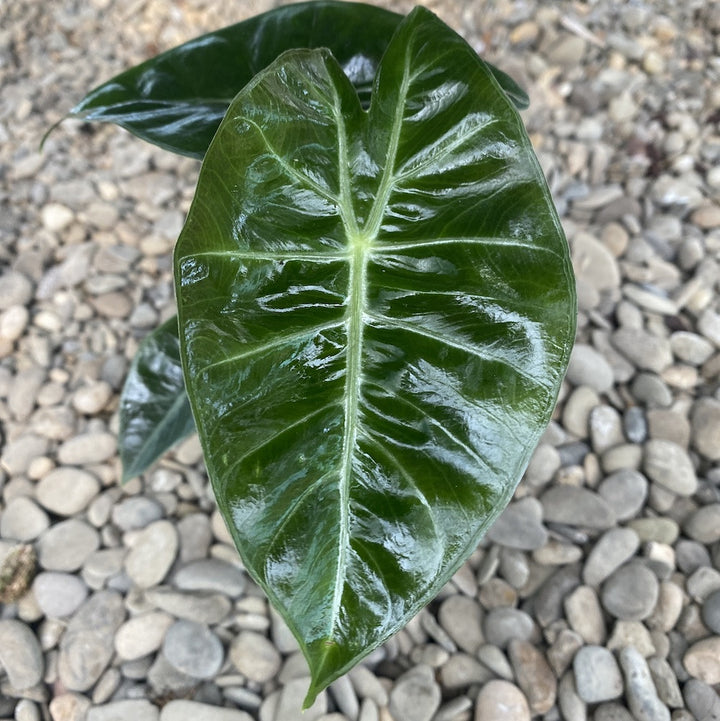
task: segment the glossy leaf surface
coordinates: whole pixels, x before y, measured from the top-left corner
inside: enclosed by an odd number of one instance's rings
[[[174,445],[194,431],[195,427],[182,373],[180,358],[177,317],[172,317],[143,340],[133,360],[121,394],[119,414],[120,425],[119,436],[119,447],[123,470],[123,482],[141,474]]]
[[[332,51],[364,102],[368,102],[370,89],[379,61],[402,16],[370,5],[322,0],[285,6],[195,39],[132,68],[93,90],[70,112],[71,116],[92,121],[114,122],[147,141],[181,154],[202,158],[232,99],[255,75],[288,49],[327,47]],[[527,96],[511,78],[501,71],[493,69],[501,85],[520,107],[527,107]]]
[[[328,51],[291,50],[255,78],[233,102],[205,157],[194,202],[174,254],[184,373],[216,498],[248,569],[287,620],[308,659],[313,679],[307,700],[406,623],[449,579],[508,501],[552,412],[574,336],[575,297],[566,241],[521,120],[489,70],[464,41],[428,11],[418,7],[401,25],[380,65],[368,113],[362,109],[354,89]]]

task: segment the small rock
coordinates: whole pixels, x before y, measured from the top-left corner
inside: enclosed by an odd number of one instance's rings
[[[545,521],[597,529],[611,528],[615,523],[615,516],[610,506],[597,494],[585,488],[570,486],[554,486],[543,493],[541,500],[543,508]]]
[[[624,705],[616,702],[602,703],[596,708],[593,717],[593,721],[636,721]]]
[[[281,664],[281,657],[270,641],[263,635],[250,631],[243,631],[233,639],[229,652],[230,658],[238,671],[251,681],[259,683],[264,683],[272,679],[278,674]]]
[[[20,621],[12,619],[1,619],[0,624],[0,663],[4,668],[11,686],[18,691],[32,687],[41,681],[44,671],[44,661],[42,651],[35,635],[28,626]]]
[[[186,563],[206,557],[212,538],[212,533],[209,520],[203,513],[194,513],[183,517],[177,524],[177,529],[179,536],[180,549],[179,558],[181,563]]]
[[[112,521],[119,528],[124,531],[135,530],[144,528],[154,521],[160,520],[163,516],[163,509],[161,505],[153,499],[142,496],[136,496],[125,499],[115,505],[112,511]]]
[[[221,592],[233,598],[239,597],[244,591],[246,584],[245,576],[242,570],[228,562],[217,559],[202,559],[188,564],[178,570],[173,579],[173,584],[183,590],[201,590]]]
[[[473,684],[482,684],[492,679],[494,675],[487,667],[468,654],[460,652],[449,656],[439,669],[439,680],[444,690],[452,692],[457,692]]]
[[[602,242],[586,232],[577,232],[571,240],[572,263],[579,280],[579,284],[586,283],[598,291],[612,290],[618,288],[620,281],[620,274],[616,260]]]
[[[587,438],[589,429],[589,419],[592,409],[597,406],[600,402],[598,395],[593,389],[587,386],[578,386],[570,395],[567,399],[563,409],[562,422],[565,429],[574,435],[579,438]]]
[[[631,647],[621,649],[619,657],[626,678],[626,694],[629,707],[637,721],[670,721],[670,713],[668,709],[659,699],[646,661],[637,650]]]
[[[188,700],[172,700],[164,705],[160,713],[160,721],[253,721],[253,717],[244,711],[232,708],[221,707]]]
[[[75,215],[71,209],[59,203],[47,203],[41,210],[40,214],[42,223],[45,228],[52,232],[60,232],[66,228],[73,222]]]
[[[702,617],[705,624],[713,633],[720,635],[720,590],[716,590],[707,596],[702,607]]]
[[[58,450],[57,456],[60,463],[64,465],[79,466],[105,462],[115,455],[117,446],[115,436],[109,433],[98,432],[80,434],[64,442]]]
[[[46,617],[56,619],[68,617],[74,613],[85,600],[88,594],[88,589],[81,579],[74,575],[66,573],[50,572],[44,572],[37,575],[33,583],[33,592],[37,603],[43,613]]]
[[[596,350],[592,346],[578,343],[573,348],[566,376],[567,380],[576,386],[584,385],[588,386],[600,394],[605,393],[612,388],[614,381],[613,371],[606,359]]]
[[[28,309],[23,306],[13,306],[0,313],[0,339],[9,343],[13,343],[23,335],[30,319],[30,315]]]
[[[430,721],[440,705],[441,695],[440,689],[435,680],[433,671],[428,665],[418,665],[398,678],[390,691],[389,702],[389,708],[392,718],[398,721]]]
[[[601,454],[605,451],[613,447],[623,444],[625,440],[623,432],[622,420],[618,412],[613,407],[606,405],[600,405],[592,409],[589,420],[589,427],[591,443],[593,449],[597,454]]]
[[[66,467],[60,467],[51,471],[41,479],[37,486],[36,493],[38,500],[43,507],[57,515],[70,516],[77,514],[84,510],[93,498],[99,493],[100,484],[94,475],[84,470]]]
[[[113,591],[99,591],[87,600],[71,619],[60,643],[60,652],[58,662],[58,672],[60,680],[68,690],[85,691],[92,687],[100,677],[112,658],[114,648],[113,643],[115,632],[125,618],[125,612],[122,597]]]
[[[683,529],[688,536],[694,540],[700,543],[708,546],[720,540],[720,503],[714,503],[702,507],[691,514],[683,524]]]
[[[720,227],[720,206],[713,204],[702,205],[693,212],[690,218],[691,222],[702,229],[712,229]]]
[[[685,331],[677,331],[671,335],[670,340],[672,352],[678,360],[694,366],[699,366],[706,362],[714,353],[714,347],[708,340],[697,334]]]
[[[309,678],[298,678],[287,682],[282,688],[277,703],[277,707],[275,712],[274,721],[298,721],[298,709],[301,708],[309,686]],[[319,694],[311,707],[302,711],[302,721],[318,721],[327,711],[327,695],[324,691]],[[415,721],[415,717],[410,716],[410,720]],[[405,721],[398,717],[396,721]],[[262,708],[260,714],[262,718]]]
[[[695,678],[708,684],[712,685],[720,683],[720,636],[714,636],[700,640],[689,647],[683,658],[683,664],[688,673]]]
[[[515,639],[510,641],[508,648],[509,656],[518,684],[526,697],[532,714],[543,714],[549,711],[555,704],[557,688],[557,684],[554,674],[541,652],[528,642]]]
[[[648,491],[648,483],[646,478],[640,473],[631,469],[622,469],[607,476],[598,487],[598,493],[610,506],[618,521],[626,521],[635,516],[644,506]]]
[[[630,529],[620,528],[612,528],[602,535],[588,555],[583,572],[584,582],[592,586],[598,586],[637,552],[640,542],[638,535]]]
[[[720,460],[720,402],[714,398],[707,397],[697,400],[693,405],[691,415],[692,445],[700,454],[712,461]]]
[[[530,721],[531,713],[526,698],[520,689],[512,683],[502,680],[493,680],[484,685],[478,695],[475,706],[475,721]]]
[[[503,512],[491,527],[487,534],[487,539],[510,548],[521,550],[533,550],[541,547],[547,541],[547,532],[542,523],[542,506],[535,498],[526,497],[507,506]]]
[[[160,712],[159,708],[146,699],[127,699],[112,702],[107,704],[95,706],[89,709],[87,716],[87,721],[119,721],[127,719],[133,719],[133,721],[157,721],[159,717]]]
[[[0,537],[25,542],[33,541],[49,528],[50,520],[46,513],[29,498],[25,496],[19,496],[9,501],[0,518]]]
[[[560,680],[558,687],[558,705],[562,719],[571,719],[574,721],[587,721],[587,711],[585,702],[578,696],[575,686],[574,675],[568,671]]]
[[[691,679],[685,683],[683,691],[686,705],[697,721],[718,721],[720,718],[720,697],[711,686],[695,679]]]
[[[438,611],[438,619],[441,625],[458,647],[470,654],[475,654],[484,641],[484,636],[482,630],[482,611],[475,599],[459,594],[453,594],[443,601]]]
[[[565,612],[571,628],[582,636],[586,643],[599,645],[604,643],[606,635],[605,623],[597,594],[591,586],[578,586],[565,600]]]
[[[666,659],[658,656],[650,657],[647,662],[659,697],[662,702],[671,708],[679,708],[683,706],[683,700],[675,673]]]
[[[648,617],[654,608],[658,598],[659,588],[657,577],[645,566],[636,562],[627,564],[614,571],[603,585],[601,597],[603,605],[607,611],[617,618],[630,621],[638,621]]]
[[[657,653],[657,649],[654,644],[650,633],[645,625],[638,621],[628,621],[618,620],[615,625],[612,633],[607,642],[606,646],[609,650],[614,651],[630,646],[634,648],[645,658],[653,655]]]
[[[9,476],[14,476],[26,473],[32,461],[41,456],[45,455],[49,446],[47,438],[42,437],[32,434],[25,434],[5,444],[0,457],[0,466],[2,466]]]
[[[644,412],[639,406],[632,406],[625,411],[623,418],[623,427],[625,435],[630,442],[640,444],[647,440],[648,430],[647,420]]]
[[[650,440],[645,444],[643,468],[648,477],[674,493],[684,496],[689,496],[695,493],[697,486],[697,478],[691,461],[684,449],[675,443],[663,440]]]
[[[583,645],[583,639],[575,632],[568,629],[562,629],[549,649],[547,653],[548,660],[556,675],[557,676],[562,676],[570,665],[576,653]]]
[[[0,311],[6,310],[14,306],[25,306],[31,301],[33,294],[33,284],[26,276],[21,273],[11,270],[6,270],[0,277]]]
[[[573,661],[573,668],[578,696],[585,702],[594,704],[618,698],[623,694],[623,681],[619,666],[612,653],[605,648],[595,645],[588,645],[578,650]]]
[[[136,660],[155,652],[161,647],[167,631],[174,622],[173,617],[163,612],[150,612],[133,617],[120,626],[116,634],[114,642],[116,651],[121,660],[126,661]]]
[[[128,575],[136,585],[142,588],[147,588],[159,584],[165,577],[175,559],[178,543],[177,533],[173,524],[165,520],[160,520],[149,525],[141,531],[125,560],[125,569]]]
[[[209,679],[214,677],[219,671],[222,666],[224,655],[222,643],[205,625],[187,620],[178,620],[166,632],[162,648],[163,654],[169,663],[180,672],[197,679]]]
[[[634,530],[637,534],[641,542],[655,542],[669,545],[673,545],[679,534],[679,527],[676,521],[671,518],[661,517],[650,517],[646,518],[639,518],[631,520],[628,525],[630,529]]]
[[[490,611],[486,614],[484,622],[484,632],[487,642],[499,648],[505,648],[510,641],[514,639],[526,641],[534,641],[538,635],[534,620],[526,612],[512,608],[498,608]]]
[[[145,594],[146,600],[156,608],[163,610],[176,617],[195,621],[205,624],[217,624],[227,616],[232,606],[230,599],[221,594],[205,592],[179,592],[168,588],[163,587],[148,589]]]
[[[113,395],[113,389],[107,381],[100,380],[88,384],[78,389],[73,395],[72,400],[72,404],[75,409],[79,413],[86,415],[95,415],[99,413],[106,407]]]
[[[651,334],[641,329],[621,328],[612,334],[611,340],[615,348],[639,369],[660,373],[672,364],[673,359],[669,340]]]
[[[88,524],[75,518],[72,518],[52,526],[40,538],[38,544],[38,551],[39,563],[45,570],[52,571],[70,572],[77,571],[91,554],[99,548],[100,540],[98,532]]]

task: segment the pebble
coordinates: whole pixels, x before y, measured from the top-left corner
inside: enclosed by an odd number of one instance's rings
[[[47,514],[32,500],[26,496],[18,496],[8,502],[0,518],[0,537],[25,542],[33,541],[49,528],[50,520]]]
[[[685,702],[689,710],[697,721],[718,721],[720,718],[720,697],[710,685],[696,679],[690,679],[684,686],[683,690]]]
[[[619,656],[620,663],[623,669],[626,681],[626,694],[629,707],[637,721],[670,721],[670,713],[668,709],[659,699],[646,661],[634,647],[626,647],[621,650]]]
[[[577,693],[580,698],[587,703],[593,704],[618,698],[623,694],[624,685],[622,675],[617,662],[612,652],[601,646],[595,645],[587,645],[579,649],[573,660],[573,669]]]
[[[391,690],[389,696],[389,710],[392,717],[396,721],[430,721],[440,705],[441,697],[440,689],[435,680],[433,669],[429,666],[420,664],[398,678]]]
[[[527,497],[509,504],[491,527],[487,534],[488,539],[507,547],[522,550],[534,550],[543,546],[547,539],[547,532],[542,523],[543,508],[536,498]]]
[[[616,260],[602,242],[587,232],[577,232],[570,241],[573,266],[578,277],[578,286],[587,283],[597,291],[613,290],[620,285],[620,274]]]
[[[211,679],[220,671],[224,658],[223,645],[216,635],[205,625],[190,620],[177,620],[166,632],[162,647],[163,655],[172,666],[180,672],[197,679]]]
[[[527,699],[519,688],[510,682],[503,680],[493,680],[485,684],[478,695],[475,706],[475,721],[530,721],[531,714]]]
[[[239,672],[249,680],[258,683],[265,683],[277,675],[281,666],[281,656],[269,640],[261,634],[250,631],[243,631],[234,638],[230,647],[229,655],[231,660]]]
[[[625,440],[623,430],[621,417],[617,411],[610,406],[604,405],[600,405],[591,410],[589,421],[589,429],[592,448],[597,454],[601,454],[605,451],[616,446],[623,444]]]
[[[438,619],[440,624],[459,648],[474,655],[484,642],[484,636],[482,626],[483,617],[481,608],[474,599],[460,594],[454,594],[443,601],[438,611]]]
[[[43,614],[49,618],[64,618],[73,614],[87,598],[88,589],[81,579],[72,574],[55,572],[42,572],[36,576],[33,582],[33,593],[36,601]]]
[[[671,348],[676,358],[681,361],[695,366],[699,366],[706,362],[714,353],[714,348],[711,342],[696,333],[685,331],[677,331],[671,335],[670,340]]]
[[[41,479],[36,488],[36,496],[41,505],[49,511],[61,516],[72,516],[84,510],[90,502],[100,491],[100,484],[95,476],[88,472],[77,468],[61,467],[51,471]]]
[[[669,339],[659,337],[641,329],[621,328],[611,334],[611,341],[616,349],[639,369],[660,373],[672,364],[673,360]]]
[[[302,705],[309,686],[309,678],[298,678],[290,681],[282,687],[278,698],[274,717],[274,721],[298,721],[298,710]],[[302,721],[316,721],[326,713],[328,704],[327,695],[324,691],[319,694],[311,707],[302,711]],[[417,721],[413,716],[407,721]],[[393,721],[405,721],[405,719],[398,718]],[[262,721],[262,706],[260,716]]]
[[[14,690],[19,691],[33,687],[40,682],[43,676],[45,666],[42,651],[34,633],[25,623],[14,619],[0,619],[0,664],[4,669],[10,684]]]
[[[631,562],[619,568],[610,575],[603,585],[601,595],[602,604],[608,612],[616,618],[629,621],[637,621],[647,618],[654,608],[658,598],[659,584],[656,576],[645,566],[638,562]]]
[[[642,542],[655,542],[669,545],[673,545],[679,534],[679,526],[672,518],[662,517],[635,518],[628,523],[628,527],[636,532]]]
[[[567,380],[575,386],[585,385],[593,389],[599,394],[605,393],[613,387],[614,379],[612,368],[602,354],[592,347],[586,344],[577,343],[572,351],[566,375]]]
[[[110,384],[105,381],[102,380],[89,383],[75,391],[72,397],[72,405],[78,413],[91,416],[100,413],[108,404],[113,394],[113,390]]]
[[[715,635],[698,641],[689,647],[683,658],[683,664],[688,673],[693,677],[710,685],[720,684],[720,635]]]
[[[528,702],[532,715],[547,713],[555,705],[557,690],[557,683],[554,675],[543,654],[533,644],[513,638],[508,645],[509,658],[518,684]]]
[[[567,399],[564,406],[562,416],[562,422],[565,429],[570,433],[581,439],[588,436],[590,414],[593,408],[597,406],[600,402],[598,394],[591,388],[587,386],[578,386],[570,395]]]
[[[181,592],[165,587],[148,589],[145,594],[146,600],[154,607],[177,617],[195,621],[205,624],[216,624],[223,620],[231,610],[232,605],[230,599],[221,594],[205,592]]]
[[[593,717],[593,721],[636,721],[626,708],[618,703],[611,703],[600,704],[595,710]]]
[[[671,708],[679,708],[683,706],[683,700],[677,678],[672,668],[666,659],[659,656],[653,656],[647,660],[648,665],[660,700],[666,705]]]
[[[605,623],[597,594],[591,586],[578,586],[565,600],[565,613],[570,627],[580,635],[586,643],[599,645],[604,643],[606,635]]]
[[[599,538],[587,557],[583,572],[583,578],[586,583],[592,586],[598,586],[637,552],[640,542],[638,535],[632,529],[614,528],[609,530]]]
[[[676,494],[684,496],[691,496],[697,489],[697,478],[691,460],[683,448],[677,444],[667,440],[649,440],[644,447],[644,455],[643,468],[648,478]]]
[[[692,445],[700,454],[711,461],[720,460],[720,402],[714,398],[702,398],[694,402],[690,416],[692,435]]]
[[[246,584],[246,579],[242,570],[228,562],[217,559],[203,559],[189,563],[178,570],[173,579],[173,585],[180,589],[193,591],[201,590],[221,592],[233,598],[239,597],[244,591]]]
[[[43,226],[48,230],[55,233],[63,231],[73,222],[75,215],[71,209],[59,203],[48,203],[41,208],[40,215]]]
[[[702,610],[702,617],[705,624],[713,633],[720,635],[720,590],[715,590],[706,597],[703,603]]]
[[[720,503],[713,503],[702,507],[690,514],[683,526],[684,531],[691,539],[708,546],[720,540]]]
[[[125,611],[122,598],[117,592],[103,590],[96,593],[85,602],[70,620],[66,630],[60,641],[60,651],[58,661],[58,671],[59,679],[67,689],[75,691],[86,691],[96,683],[109,663],[113,655],[115,633],[125,618]]]
[[[150,612],[135,616],[124,623],[119,628],[114,639],[115,649],[121,661],[134,661],[157,651],[162,645],[166,632],[174,622],[173,617],[163,612]]]
[[[160,520],[152,523],[142,530],[138,532],[139,534],[125,559],[124,567],[131,580],[138,586],[142,588],[148,588],[159,584],[166,576],[176,557],[178,542],[177,532],[173,524],[166,520]]]
[[[226,708],[188,700],[176,699],[165,704],[160,712],[159,721],[253,721],[253,717],[244,711],[232,708]]]
[[[124,531],[134,530],[144,528],[153,522],[159,520],[163,517],[164,513],[162,505],[156,500],[142,496],[137,496],[125,499],[114,506],[112,510],[112,522],[119,528]]]
[[[102,463],[112,458],[116,454],[117,444],[115,436],[109,433],[99,432],[91,432],[78,435],[64,442],[59,448],[57,454],[58,461],[63,465],[74,466]]]
[[[158,707],[145,699],[127,699],[115,701],[107,704],[94,706],[88,710],[87,721],[119,721],[127,719],[131,719],[134,721],[157,721],[159,717],[160,711]]]
[[[645,504],[648,492],[648,481],[640,472],[630,469],[621,469],[607,476],[600,484],[598,488],[598,493],[610,507],[618,521],[626,521],[636,516]]]
[[[0,312],[15,306],[24,306],[28,304],[32,298],[33,292],[33,284],[24,274],[11,270],[6,270],[0,277]]]
[[[511,608],[498,608],[490,611],[486,614],[483,625],[485,638],[487,642],[503,650],[511,640],[516,639],[526,641],[536,641],[537,631],[533,618],[522,610]]]
[[[616,521],[612,509],[603,498],[588,489],[570,486],[554,486],[543,493],[540,499],[543,507],[543,513],[545,521],[596,529],[604,529],[612,527]]]
[[[100,547],[100,538],[98,532],[88,524],[74,517],[56,524],[43,533],[38,542],[38,554],[39,562],[42,568],[49,571],[72,572],[78,570],[89,556]]]

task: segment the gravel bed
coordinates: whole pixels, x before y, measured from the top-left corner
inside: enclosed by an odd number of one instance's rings
[[[174,312],[170,253],[192,196],[199,164],[155,149],[118,129],[67,122],[37,151],[42,134],[95,84],[165,48],[278,4],[265,0],[226,4],[202,0],[11,0],[0,5],[0,561],[11,577],[0,580],[0,718],[21,721],[187,721],[557,721],[707,721],[720,718],[720,373],[720,4],[696,0],[629,3],[429,0],[426,4],[529,89],[532,103],[524,117],[563,219],[577,275],[580,311],[577,343],[556,413],[509,508],[442,593],[403,630],[347,676],[337,681],[301,716],[307,669],[294,640],[243,569],[211,498],[196,438],[185,441],[145,476],[120,487],[116,442],[118,393],[140,339]]]

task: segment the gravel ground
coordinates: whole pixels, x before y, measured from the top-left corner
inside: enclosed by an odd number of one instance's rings
[[[296,721],[528,721],[708,720],[720,718],[720,375],[720,303],[717,297],[720,236],[720,5],[696,0],[639,2],[431,1],[429,6],[529,89],[533,105],[524,115],[563,219],[577,272],[580,309],[578,340],[557,410],[511,506],[451,583],[408,627],[327,691],[303,717],[298,711],[307,681],[304,662],[286,628],[244,572],[214,507],[195,438],[184,443],[142,478],[120,487],[116,441],[118,393],[139,340],[173,312],[170,252],[193,193],[198,165],[148,146],[116,128],[65,123],[37,153],[41,134],[90,88],[126,67],[195,35],[270,8],[273,2],[216,3],[209,0],[8,0],[0,5],[0,418],[3,436],[0,463],[0,560],[16,569],[0,604],[0,719],[72,721]]]

